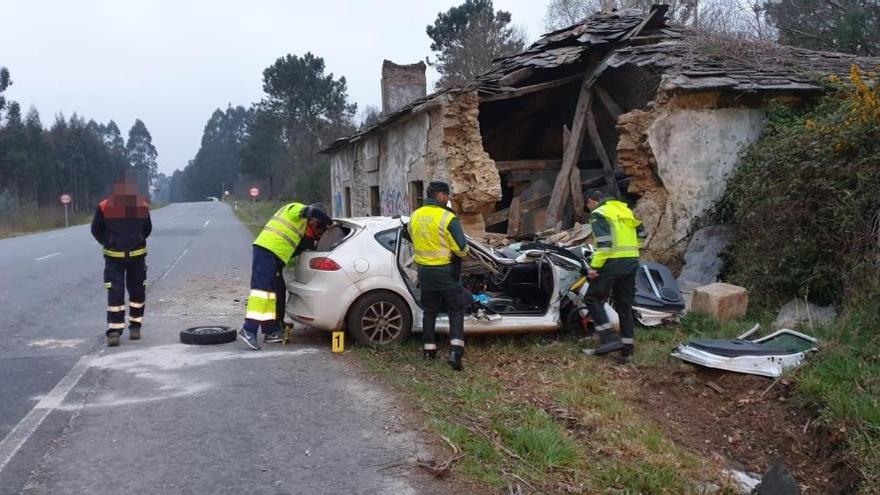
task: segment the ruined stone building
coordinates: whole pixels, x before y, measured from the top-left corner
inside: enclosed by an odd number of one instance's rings
[[[650,231],[647,256],[674,263],[681,255],[694,223],[724,192],[725,179],[737,163],[745,146],[755,142],[762,132],[766,110],[774,102],[796,105],[823,92],[821,78],[830,74],[847,74],[852,64],[873,69],[880,65],[880,60],[713,37],[665,22],[666,6],[656,6],[649,12],[627,11],[594,15],[571,27],[547,34],[521,53],[496,61],[492,69],[469,86],[425,95],[424,65],[398,66],[386,61],[382,69],[383,120],[365,130],[337,141],[324,152],[330,155],[334,216],[407,214],[417,207],[428,180],[447,179],[453,187],[453,202],[471,236],[490,232],[516,234],[568,226],[583,218],[583,191],[600,186],[629,200]]]

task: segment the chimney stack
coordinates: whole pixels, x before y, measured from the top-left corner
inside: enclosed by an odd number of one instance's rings
[[[417,99],[426,96],[426,66],[424,62],[405,65],[399,65],[384,59],[382,69],[381,89],[382,93],[382,111],[384,115],[389,115]]]

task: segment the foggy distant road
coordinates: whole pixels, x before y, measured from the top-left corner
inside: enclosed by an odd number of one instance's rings
[[[208,324],[241,325],[250,274],[251,235],[224,203],[177,203],[152,212],[154,229],[148,241],[148,296],[142,341],[132,342],[125,333],[120,348],[104,347],[106,295],[102,278],[103,263],[100,248],[90,235],[87,225],[0,241],[0,485],[0,493],[392,493],[397,494],[442,493],[441,486],[428,487],[419,473],[386,468],[420,452],[419,442],[390,419],[402,412],[374,386],[355,377],[347,356],[330,355],[327,335],[314,332],[299,333],[293,346],[266,345],[261,352],[246,351],[239,342],[217,346],[187,346],[179,343],[178,331],[191,326]]]

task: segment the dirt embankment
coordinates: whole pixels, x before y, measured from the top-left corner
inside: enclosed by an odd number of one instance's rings
[[[656,421],[675,442],[716,461],[732,463],[734,467],[755,473],[763,473],[772,462],[779,460],[790,470],[805,494],[839,494],[852,493],[859,477],[843,449],[842,436],[825,428],[810,411],[795,404],[792,398],[793,384],[784,379],[776,382],[761,377],[701,369],[664,369],[654,372],[644,369],[638,374],[638,393],[632,398],[644,414]]]

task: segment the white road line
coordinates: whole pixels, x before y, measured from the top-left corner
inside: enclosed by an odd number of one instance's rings
[[[202,229],[203,229],[208,226],[209,222],[210,224],[210,219],[209,219],[207,220],[206,220],[202,227]]]
[[[47,234],[46,239],[49,239],[64,235],[64,233],[57,233],[55,234],[48,235]]]
[[[160,281],[167,277],[174,268],[187,252],[189,251],[189,247],[187,247],[175,258],[166,270],[162,274],[157,281]]]
[[[45,256],[39,257],[34,259],[34,261],[40,261],[54,257],[59,255],[63,253],[60,252],[56,252]]]
[[[19,450],[34,433],[49,414],[60,405],[86,372],[95,356],[90,354],[79,359],[72,369],[65,376],[16,426],[0,443],[0,471],[1,473]]]

